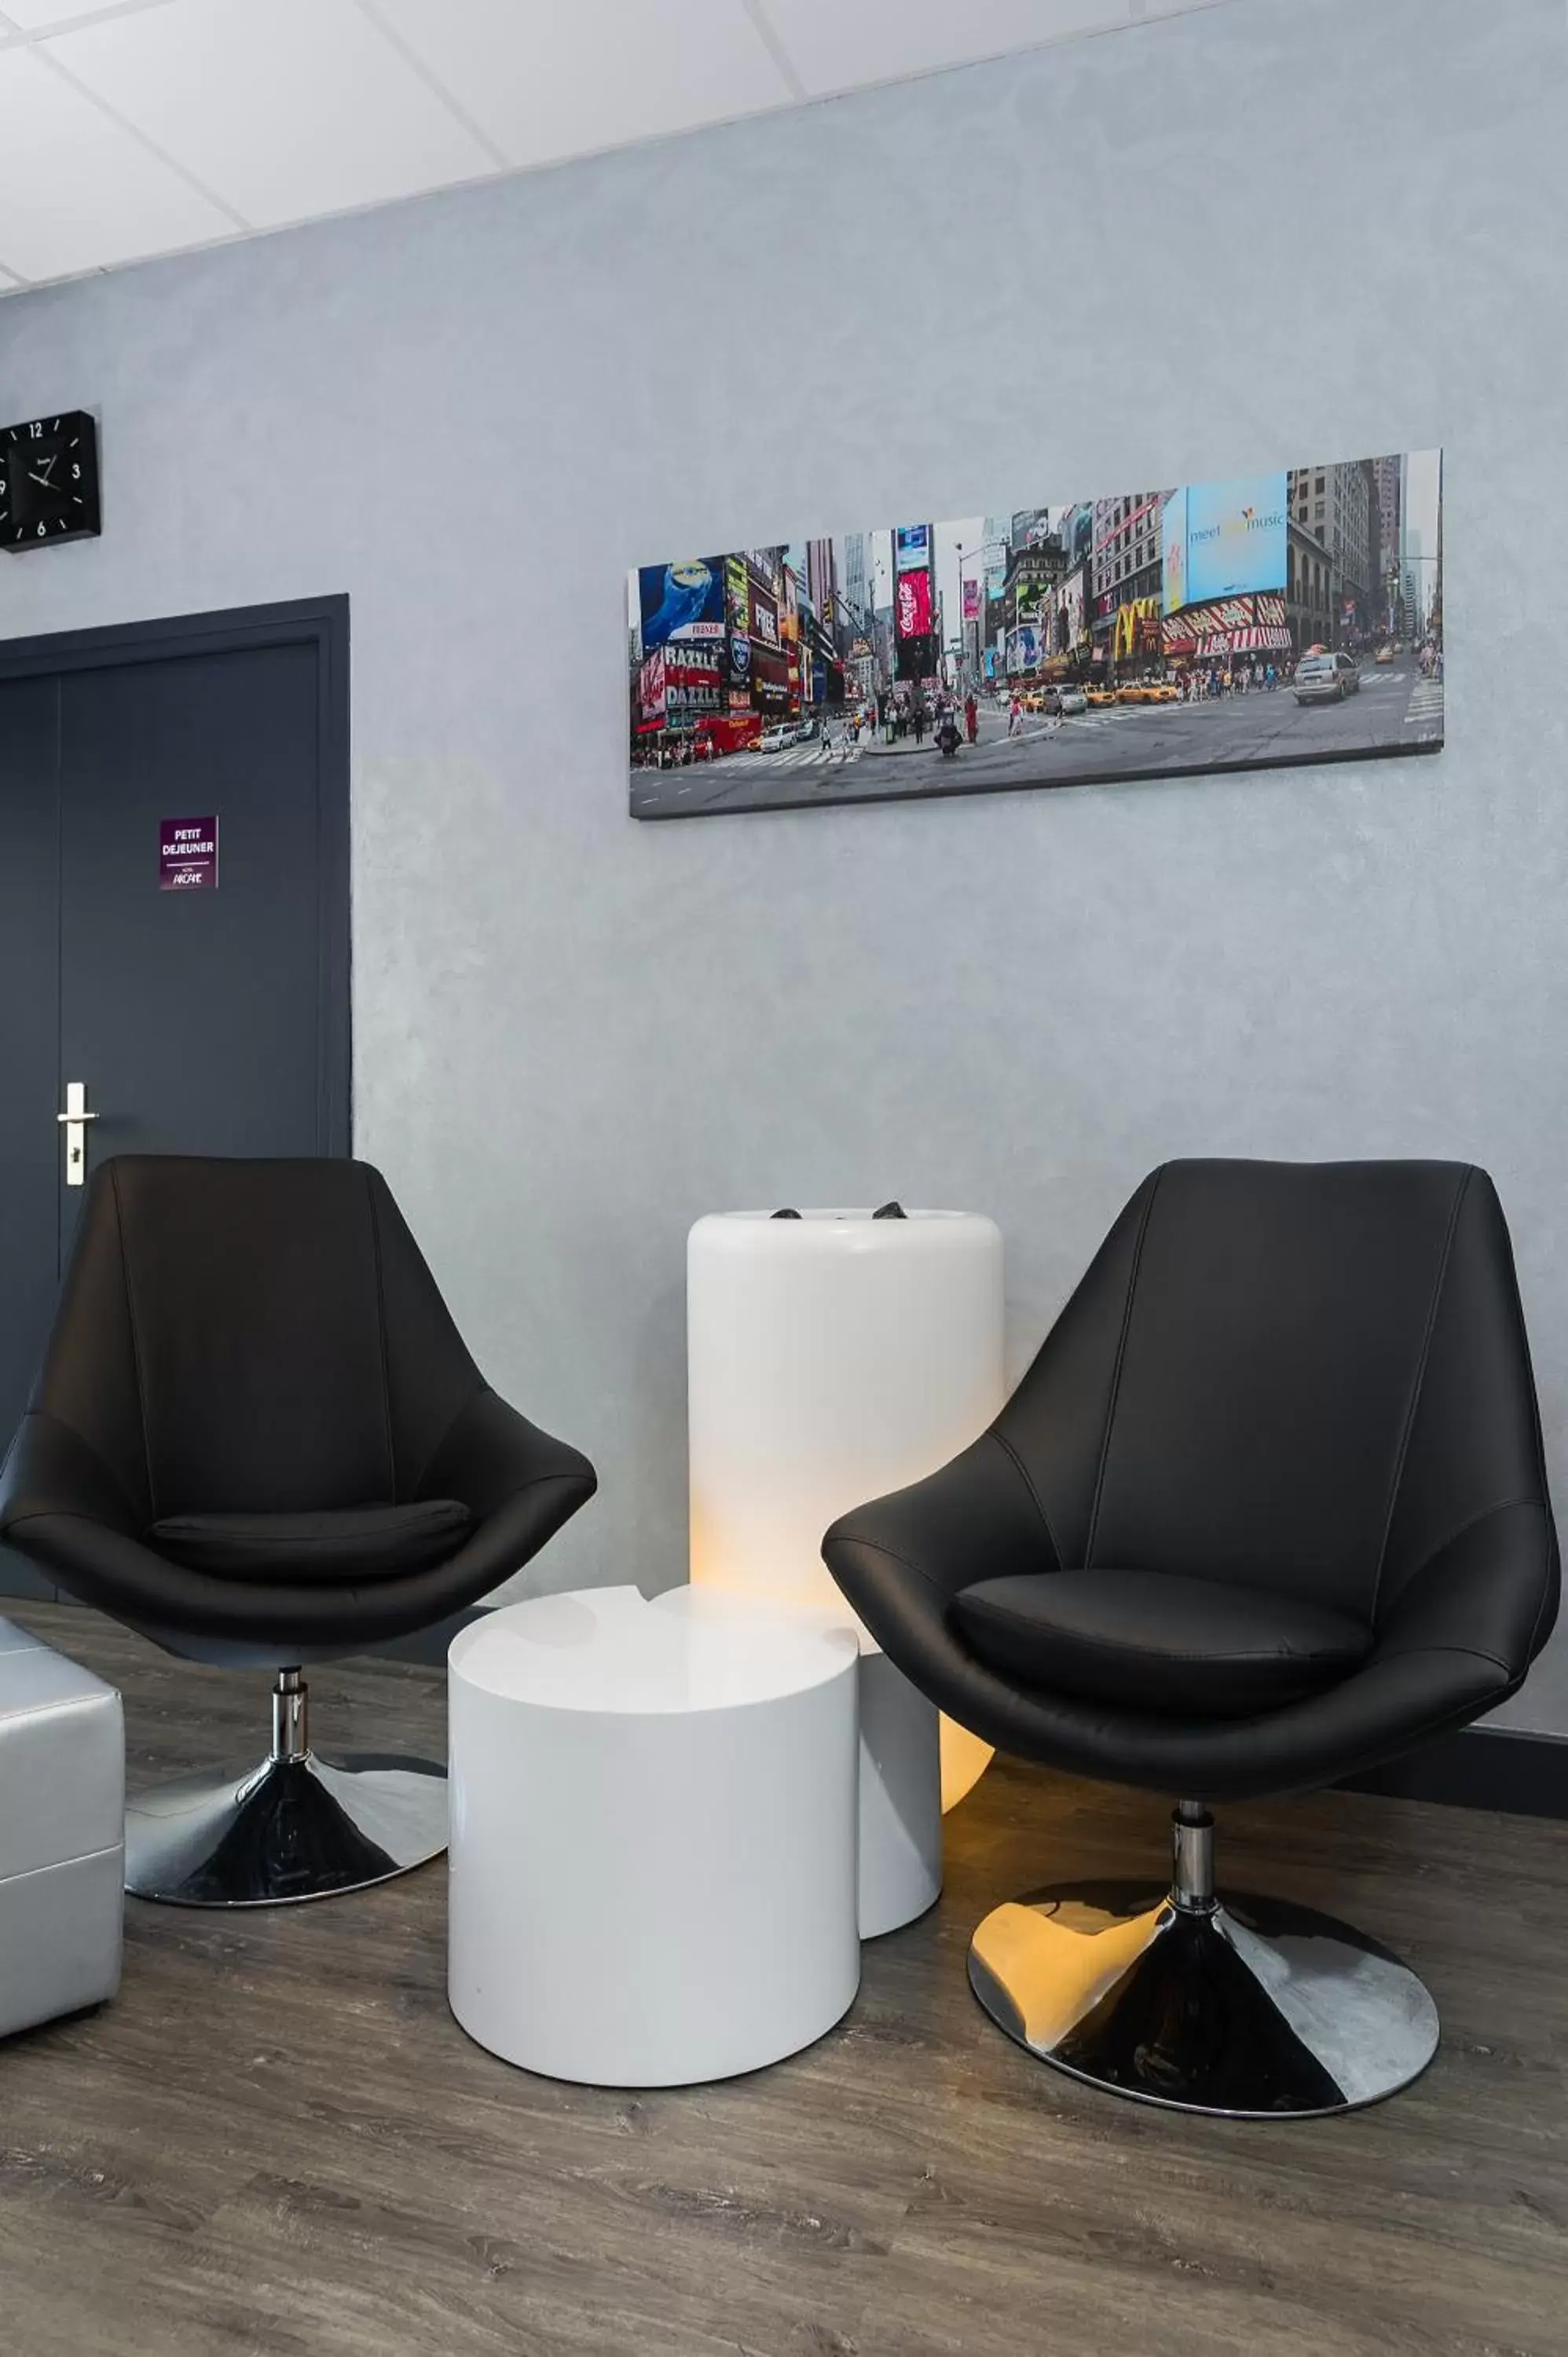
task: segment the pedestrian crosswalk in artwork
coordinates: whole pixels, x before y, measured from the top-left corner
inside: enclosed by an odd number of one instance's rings
[[[1405,726],[1419,727],[1434,733],[1441,733],[1444,717],[1444,686],[1441,679],[1419,680],[1412,689],[1405,716]]]

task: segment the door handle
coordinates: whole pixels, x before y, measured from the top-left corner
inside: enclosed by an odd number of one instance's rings
[[[86,1108],[86,1084],[75,1081],[66,1083],[66,1110],[56,1114],[57,1123],[64,1126],[66,1146],[65,1184],[79,1189],[85,1184],[85,1125],[100,1116]]]

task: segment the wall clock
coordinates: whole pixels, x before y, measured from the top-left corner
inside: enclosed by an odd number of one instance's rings
[[[96,535],[101,532],[100,488],[95,420],[80,410],[0,427],[0,546],[16,552]]]

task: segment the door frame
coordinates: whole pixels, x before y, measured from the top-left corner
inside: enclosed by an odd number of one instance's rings
[[[317,1107],[317,1152],[342,1158],[351,1154],[351,979],[349,780],[349,598],[340,595],[50,633],[0,642],[0,682],[301,643],[314,647],[318,661],[317,709],[318,941]]]

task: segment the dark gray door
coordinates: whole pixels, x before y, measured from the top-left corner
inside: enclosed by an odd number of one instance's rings
[[[55,1115],[59,1096],[59,683],[47,678],[0,683],[0,1449],[6,1446],[22,1405],[56,1295],[60,1195]],[[0,1586],[10,1559],[0,1549]]]
[[[68,1179],[68,1134],[55,1119],[73,1082],[86,1092],[85,1170],[114,1152],[335,1155],[349,1151],[346,610],[338,601],[0,647],[0,1433],[7,1438],[22,1411],[83,1196]],[[216,879],[179,882],[166,851],[171,823],[217,821]],[[38,1586],[19,1559],[0,1550],[0,1591],[18,1593]]]

